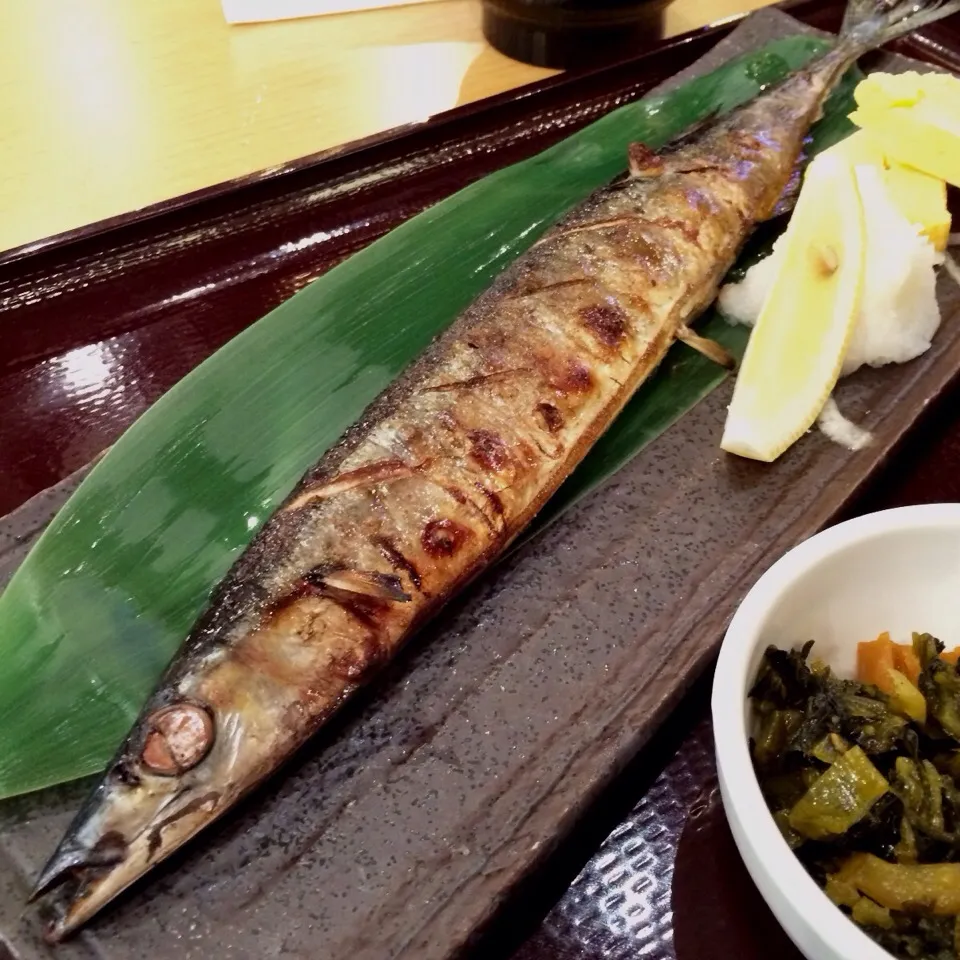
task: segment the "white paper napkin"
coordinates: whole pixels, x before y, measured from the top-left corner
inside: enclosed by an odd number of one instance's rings
[[[438,0],[221,0],[224,16],[228,23],[245,23],[262,22],[323,15],[432,2]]]

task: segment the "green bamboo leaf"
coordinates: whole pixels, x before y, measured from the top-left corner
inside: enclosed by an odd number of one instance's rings
[[[658,147],[713,110],[728,111],[823,50],[823,42],[807,36],[777,42],[669,93],[623,107],[532,159],[490,175],[419,215],[321,277],[233,340],[174,387],[132,426],[81,485],[24,562],[0,600],[0,798],[32,790],[100,770],[124,735],[152,685],[198,614],[208,594],[280,499],[380,390],[509,263],[565,212],[623,169],[626,146],[634,139]],[[717,370],[679,349],[550,506],[549,519],[605,478],[720,381]],[[713,317],[707,330],[732,343],[739,334]]]

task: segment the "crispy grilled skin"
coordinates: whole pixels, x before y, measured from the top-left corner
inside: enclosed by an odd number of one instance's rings
[[[231,644],[232,653],[218,669],[228,674],[253,668],[292,695],[304,717],[323,718],[380,661],[390,656],[415,624],[488,563],[524,526],[664,356],[679,328],[708,305],[751,228],[773,210],[795,164],[813,105],[791,105],[786,119],[775,102],[748,123],[718,125],[710,134],[660,156],[636,144],[631,150],[631,177],[594,195],[501,276],[367,412],[358,424],[309,472],[231,574],[205,627]],[[217,708],[229,698],[233,682],[218,682],[216,671],[191,694]],[[357,582],[353,589],[329,583],[338,570],[393,584],[393,597]]]
[[[236,671],[253,669],[295,700],[303,718],[322,718],[380,661],[390,656],[413,626],[491,560],[520,531],[664,356],[681,324],[709,303],[757,214],[774,205],[784,178],[779,165],[760,190],[750,190],[755,180],[732,177],[732,164],[632,180],[602,193],[548,235],[458,320],[304,479],[230,575],[207,625],[233,652],[190,694],[215,708],[229,705]],[[739,157],[764,154],[752,136],[731,138]],[[395,587],[392,597],[370,585],[376,578]],[[351,585],[342,581],[344,572],[361,578]],[[303,737],[299,712],[294,736]]]

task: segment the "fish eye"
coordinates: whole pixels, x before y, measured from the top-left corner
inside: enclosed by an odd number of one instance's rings
[[[146,723],[146,733],[140,755],[141,762],[148,771],[160,776],[177,776],[197,766],[209,753],[215,738],[213,718],[209,710],[195,703],[179,702],[160,708],[148,717]]]

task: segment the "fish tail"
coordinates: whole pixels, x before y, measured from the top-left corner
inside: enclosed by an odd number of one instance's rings
[[[960,0],[849,0],[840,33],[841,44],[861,53],[880,46],[894,39],[949,15],[960,11]]]

